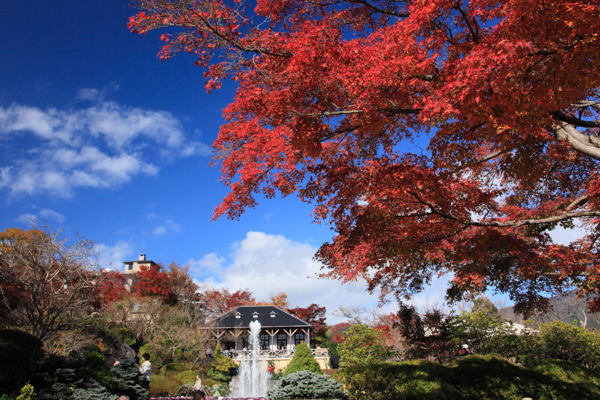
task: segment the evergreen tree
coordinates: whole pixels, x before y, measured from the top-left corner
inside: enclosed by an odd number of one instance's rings
[[[128,358],[123,360],[110,371],[114,374],[113,383],[113,392],[121,395],[125,395],[129,396],[130,400],[149,400],[149,391],[142,386],[143,378],[139,371],[138,367],[135,364],[135,360],[131,358]]]
[[[323,374],[318,363],[314,358],[311,351],[306,343],[300,343],[296,348],[295,354],[290,363],[287,367],[285,371],[284,376],[288,376],[289,374],[304,370],[312,372],[318,374]]]
[[[267,397],[274,400],[283,399],[329,399],[334,398],[339,399],[347,397],[343,389],[342,384],[324,375],[319,375],[309,371],[298,371],[278,381],[267,393]]]

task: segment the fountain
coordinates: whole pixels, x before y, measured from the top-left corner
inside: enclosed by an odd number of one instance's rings
[[[260,321],[253,321],[249,324],[250,330],[250,337],[249,343],[250,349],[243,353],[238,373],[239,381],[238,393],[233,397],[244,398],[265,398],[268,388],[268,379],[267,363],[264,356],[260,357],[260,346],[259,337],[261,326]]]

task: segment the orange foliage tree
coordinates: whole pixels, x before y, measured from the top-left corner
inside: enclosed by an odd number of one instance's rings
[[[94,309],[95,289],[104,279],[96,263],[96,254],[93,242],[82,237],[72,238],[61,238],[61,230],[53,231],[46,226],[40,227],[34,224],[30,230],[10,228],[0,232],[0,309],[0,313],[3,317],[2,323],[5,327],[25,330],[45,342],[60,331],[73,329]]]
[[[269,294],[269,301],[256,301],[250,302],[244,305],[271,305],[279,308],[287,312],[289,307],[289,302],[287,298],[287,293],[283,292],[280,292],[276,294]]]
[[[213,91],[228,76],[239,84],[234,100],[224,109],[225,122],[214,145],[216,162],[221,163],[222,179],[231,190],[214,213],[237,219],[246,208],[256,206],[256,195],[297,194],[304,201],[315,203],[315,219],[333,224],[337,235],[316,254],[326,267],[325,275],[348,281],[361,277],[367,279],[370,288],[410,296],[438,274],[452,273],[446,297],[455,301],[489,289],[508,293],[520,311],[542,309],[548,304],[542,293],[551,294],[575,284],[585,291],[598,293],[600,274],[598,254],[600,230],[600,141],[598,134],[600,127],[600,6],[597,0],[425,0],[403,1],[379,0],[258,0],[255,8],[220,0],[136,0],[140,12],[129,20],[130,31],[143,34],[158,28],[171,28],[160,37],[165,43],[159,55],[163,61],[182,51],[194,54],[198,66],[205,68],[206,88]],[[549,230],[576,225],[585,230],[585,236],[566,245],[553,242]]]

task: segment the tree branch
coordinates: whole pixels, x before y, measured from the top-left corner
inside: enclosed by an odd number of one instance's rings
[[[600,161],[600,140],[596,137],[583,134],[570,124],[566,122],[562,121],[553,127],[557,139],[561,141],[567,140],[574,150]]]

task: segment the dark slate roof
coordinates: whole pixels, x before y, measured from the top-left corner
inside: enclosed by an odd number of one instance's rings
[[[250,322],[258,320],[261,324],[261,328],[276,328],[289,327],[312,328],[311,324],[305,322],[283,310],[274,306],[241,306],[218,318],[215,322],[215,327],[228,328],[234,328],[236,327],[245,328],[249,327]],[[254,312],[258,313],[258,318],[253,318]],[[275,313],[275,317],[271,317],[271,313]],[[235,317],[239,312],[239,318]]]
[[[157,264],[157,263],[151,260],[133,260],[131,261],[123,261],[124,264],[131,264],[136,262],[142,264],[149,263],[153,264]]]

